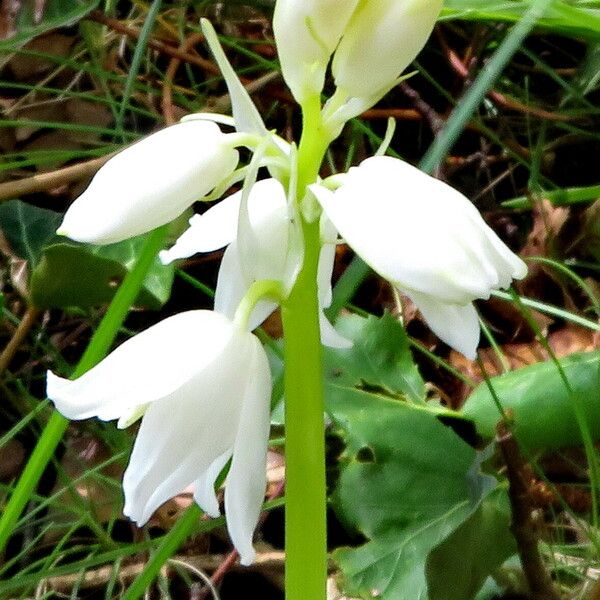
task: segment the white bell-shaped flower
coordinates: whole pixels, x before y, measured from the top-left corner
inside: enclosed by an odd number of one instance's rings
[[[378,273],[411,298],[421,311],[431,328],[443,341],[470,358],[474,358],[480,335],[478,316],[472,302],[476,298],[488,298],[492,289],[508,287],[513,278],[520,279],[526,275],[527,269],[523,261],[512,253],[484,221],[479,213],[466,197],[448,185],[427,175],[405,162],[391,157],[373,157],[350,169],[341,186],[334,192],[319,184],[310,186],[327,215],[347,243]]]
[[[48,373],[47,394],[62,414],[71,419],[99,418],[103,420],[119,419],[122,425],[129,425],[135,415],[144,415],[124,478],[125,514],[140,525],[146,522],[159,506],[193,483],[195,500],[207,514],[218,517],[219,509],[214,490],[215,479],[228,460],[232,460],[225,488],[225,509],[229,534],[245,565],[254,560],[252,538],[258,519],[266,488],[266,457],[270,420],[271,375],[266,354],[258,339],[222,315],[211,311],[195,310],[169,317],[125,342],[95,367],[76,380],[70,381]]]
[[[350,97],[363,98],[379,97],[388,90],[399,76],[414,59],[422,49],[430,35],[443,5],[443,0],[363,0],[355,11],[345,30],[333,59],[332,69],[336,85]]]
[[[242,202],[242,191],[238,192],[222,200],[203,214],[192,217],[189,228],[170,250],[161,252],[161,260],[166,263],[201,252],[209,252],[227,246],[219,271],[214,304],[215,310],[233,318],[241,300],[255,281],[272,280],[290,283],[290,271],[296,270],[302,257],[290,255],[294,252],[291,241],[292,231],[285,191],[281,183],[274,179],[267,179],[256,182],[250,192],[247,205],[250,231],[239,232],[239,215]],[[337,234],[330,223],[323,223],[322,228],[323,245],[320,253],[318,286],[321,312],[320,319],[323,344],[333,347],[349,347],[350,343],[339,335],[322,313],[331,303],[331,279],[334,263]],[[259,326],[276,308],[276,303],[262,299],[254,309],[248,321],[250,331]]]
[[[358,4],[358,0],[276,0],[273,22],[276,43],[283,76],[297,101],[301,104],[308,96],[320,94],[323,88],[325,74],[331,55],[335,49],[353,12]]]
[[[108,161],[97,173],[86,190],[69,208],[57,233],[78,241],[99,244],[110,244],[145,233],[175,219],[196,201],[200,199],[233,173],[238,163],[239,154],[232,146],[229,135],[222,132],[216,123],[200,120],[189,120],[161,130],[128,147]]]

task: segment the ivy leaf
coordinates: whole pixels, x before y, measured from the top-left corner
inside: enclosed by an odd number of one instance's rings
[[[381,319],[374,316],[366,318],[353,315],[338,319],[336,329],[345,337],[353,342],[353,347],[348,349],[324,348],[324,368],[326,380],[336,385],[359,386],[366,384],[375,387],[383,388],[393,395],[400,393],[416,403],[425,399],[425,388],[423,380],[413,360],[405,330],[396,318],[387,313]]]
[[[477,510],[481,502],[496,486],[496,479],[479,473],[480,455],[437,419],[435,410],[391,399],[362,390],[330,386],[328,410],[339,429],[346,446],[339,480],[332,499],[337,514],[347,526],[359,531],[370,540],[360,547],[340,549],[334,554],[341,568],[347,594],[371,598],[375,595],[383,600],[427,600],[428,592],[425,564],[429,553],[445,540]]]
[[[62,219],[62,215],[57,212],[37,207],[18,200],[11,200],[0,204],[0,228],[15,255],[28,261],[30,268],[34,267],[39,261],[46,245],[56,237],[55,232]]]
[[[13,51],[35,37],[49,30],[70,25],[77,22],[98,6],[100,0],[46,0],[42,2],[34,0],[19,0],[11,3],[14,7],[13,11],[4,10],[0,16],[0,51]]]
[[[67,242],[51,245],[45,249],[42,258],[32,274],[30,282],[30,293],[33,303],[40,308],[61,308],[76,307],[84,309],[109,303],[118,286],[134,263],[143,243],[143,235],[108,246],[95,246],[83,245]],[[136,301],[137,305],[158,309],[168,300],[174,276],[174,269],[171,265],[165,266],[155,259]]]
[[[427,560],[427,575],[429,600],[471,600],[483,586],[487,578],[511,556],[517,551],[515,541],[510,531],[511,515],[510,504],[505,486],[499,486],[485,497],[475,512],[440,545],[432,551]]]

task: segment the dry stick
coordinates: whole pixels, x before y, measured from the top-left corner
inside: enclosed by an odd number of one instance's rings
[[[486,95],[497,104],[507,109],[512,110],[537,117],[541,119],[556,121],[573,121],[576,117],[559,113],[548,111],[542,108],[529,106],[494,90],[489,90]],[[449,46],[437,29],[439,39],[451,67],[458,75],[464,79],[468,78],[469,74],[469,70],[457,54]]]
[[[26,195],[58,187],[63,184],[70,183],[84,179],[93,175],[111,158],[120,151],[116,151],[99,158],[84,162],[47,173],[40,174],[18,180],[0,183],[0,202]],[[259,90],[279,76],[278,72],[270,72],[246,84],[245,88],[251,94]],[[229,95],[225,94],[212,102],[210,106],[204,109],[208,112],[224,112],[230,107],[231,103]]]
[[[511,529],[515,538],[519,555],[523,569],[533,600],[560,600],[561,596],[554,587],[552,580],[545,566],[538,548],[538,542],[532,515],[526,471],[526,464],[521,454],[517,442],[504,421],[497,424],[497,435],[496,440],[502,453],[507,470],[512,517]]]
[[[417,91],[405,81],[399,84],[399,88],[412,102],[415,107],[425,118],[427,120],[434,135],[441,131],[445,125],[445,120],[439,115],[435,109],[425,102]]]
[[[236,565],[239,555],[237,551],[233,549],[225,558],[214,572],[210,579],[212,584],[215,586],[219,585],[226,574]],[[283,494],[285,487],[285,482],[283,479],[268,496],[269,501],[277,498]],[[269,513],[265,510],[261,515],[257,524],[257,528],[263,525]],[[208,596],[209,588],[204,588],[200,593],[199,600],[205,600]]]
[[[418,111],[414,109],[394,108],[371,108],[360,115],[361,119],[370,120],[387,119],[391,117],[399,120],[418,121],[423,120],[423,115]]]
[[[177,58],[188,63],[193,64],[214,75],[220,75],[219,67],[211,61],[196,55],[188,53],[166,43],[157,40],[153,38],[149,38],[147,45],[152,48],[172,57]],[[139,39],[141,30],[122,24],[119,20],[108,17],[99,11],[92,11],[87,18],[94,21],[105,25],[116,32],[124,34],[133,39]]]
[[[7,369],[15,354],[21,345],[28,333],[35,323],[40,312],[36,307],[31,306],[27,310],[17,328],[6,346],[0,355],[0,376]]]
[[[181,64],[182,60],[176,57],[172,57],[167,68],[163,84],[163,92],[161,104],[164,119],[168,126],[176,122],[173,105],[172,94],[172,90],[173,80],[178,69]],[[204,40],[204,35],[201,33],[194,33],[184,41],[180,48],[181,51],[187,54],[197,44]]]
[[[72,591],[75,585],[79,585],[79,589],[86,590],[103,587],[114,575],[115,566],[111,564],[92,569],[86,570],[83,576],[80,572],[71,574],[50,577],[41,582],[46,589],[58,592],[67,593]],[[233,564],[232,569],[251,570],[260,572],[265,570],[279,573],[283,572],[285,554],[281,551],[269,551],[271,552],[258,553],[255,562],[249,567],[243,567]],[[216,555],[189,556],[183,555],[175,556],[174,559],[188,564],[204,572],[215,572],[228,557],[214,554]],[[122,585],[126,585],[142,572],[146,565],[144,561],[119,566],[118,580]]]
[[[153,38],[149,38],[147,45],[152,48],[174,58],[199,67],[212,75],[220,75],[220,69],[216,64],[195,54],[190,53],[166,43],[157,40]],[[140,30],[123,24],[118,20],[106,16],[98,11],[92,11],[87,18],[105,25],[116,31],[137,40],[140,36]],[[285,91],[277,89],[269,90],[269,93],[272,97],[288,104],[296,104],[294,99],[291,94]],[[257,82],[262,81],[266,83],[279,75],[271,72],[255,81],[240,76],[240,80],[246,87],[251,86]],[[203,36],[197,39],[202,40]]]
[[[20,196],[44,191],[94,175],[98,170],[102,166],[116,153],[110,153],[110,154],[88,161],[53,171],[48,173],[44,173],[18,180],[0,183],[0,201],[16,198]]]

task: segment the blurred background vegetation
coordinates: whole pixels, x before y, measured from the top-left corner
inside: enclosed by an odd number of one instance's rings
[[[414,66],[415,74],[346,128],[329,153],[322,174],[345,170],[378,149],[390,118],[398,120],[390,151],[449,182],[470,198],[502,239],[529,262],[530,274],[517,288],[478,305],[485,333],[478,362],[471,362],[436,341],[407,299],[398,297],[343,246],[338,247],[332,315],[356,344],[351,351],[326,351],[330,493],[331,600],[349,598],[460,600],[503,598],[600,598],[600,544],[597,503],[600,486],[596,442],[600,437],[600,7],[598,0],[447,0],[439,25]],[[102,248],[82,245],[54,236],[62,214],[112,152],[192,112],[230,110],[226,87],[203,42],[198,19],[211,18],[227,54],[270,127],[290,139],[298,136],[300,114],[281,79],[271,28],[273,0],[123,2],[119,0],[1,0],[0,11],[0,508],[5,506],[52,411],[44,396],[46,369],[69,375],[124,276],[131,270],[143,242],[141,238]],[[259,562],[249,570],[237,567],[220,520],[185,519],[192,495],[185,492],[162,507],[142,531],[122,517],[121,477],[132,442],[132,433],[95,421],[71,424],[13,530],[0,563],[0,598],[135,598],[141,589],[148,598],[283,598],[283,431],[280,412],[281,328],[276,314],[259,334],[270,349],[275,380],[272,450],[269,455],[269,498],[259,534]],[[123,340],[163,317],[188,308],[210,307],[220,252],[165,267],[155,262],[118,338]],[[186,225],[184,219],[172,225],[172,238]]]

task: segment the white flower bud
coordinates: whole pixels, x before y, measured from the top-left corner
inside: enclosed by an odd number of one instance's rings
[[[480,335],[478,317],[472,302],[476,298],[488,299],[492,289],[509,287],[513,278],[520,279],[526,275],[527,267],[521,259],[511,252],[484,221],[479,213],[466,197],[446,184],[427,175],[407,163],[391,157],[373,157],[350,169],[340,188],[333,192],[316,183],[310,187],[329,218],[345,240],[374,270],[413,300],[434,332],[445,342],[469,358],[474,358]]]
[[[359,0],[277,0],[275,8],[273,24],[278,53],[284,79],[298,102],[302,103],[308,96],[319,94],[323,88],[325,74],[331,55],[335,49]]]
[[[192,204],[207,194],[235,170],[239,157],[238,152],[231,145],[227,134],[222,133],[215,123],[198,120],[189,120],[159,131],[130,146],[112,158],[99,170],[86,190],[69,208],[57,233],[81,242],[100,244],[110,244],[148,232],[177,218]]]
[[[334,56],[332,68],[336,85],[351,97],[368,98],[385,92],[421,51],[432,31],[443,4],[443,0],[362,0],[352,16]]]

